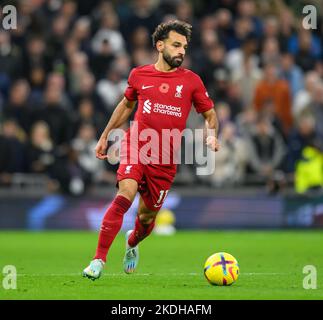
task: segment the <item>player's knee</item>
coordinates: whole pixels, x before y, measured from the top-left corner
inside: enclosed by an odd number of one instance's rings
[[[118,192],[117,194],[122,196],[126,198],[132,202],[133,202],[134,199],[136,194],[136,190],[132,190],[131,188],[123,187],[119,188]]]
[[[136,194],[135,192],[131,192],[130,190],[119,190],[117,194],[118,196],[122,196],[129,200],[129,201],[133,202],[134,199]]]
[[[133,202],[134,199],[136,195],[138,186],[136,181],[127,179],[126,179],[119,182],[119,189],[117,195],[120,195],[126,198],[132,202]]]

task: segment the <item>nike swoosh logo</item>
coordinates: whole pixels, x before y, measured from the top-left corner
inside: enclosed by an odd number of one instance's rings
[[[145,89],[154,87],[154,85],[144,86],[143,84],[142,89]]]

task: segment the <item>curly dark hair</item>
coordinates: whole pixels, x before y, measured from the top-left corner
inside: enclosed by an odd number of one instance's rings
[[[174,31],[186,37],[188,43],[190,41],[191,37],[192,30],[192,26],[189,24],[183,21],[176,20],[172,20],[167,22],[159,24],[152,35],[153,46],[155,47],[157,42],[157,41],[167,39],[170,31]]]

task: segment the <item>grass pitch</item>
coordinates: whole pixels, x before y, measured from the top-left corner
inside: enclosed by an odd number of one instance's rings
[[[0,232],[0,272],[5,265],[14,265],[17,270],[17,290],[6,290],[1,286],[4,275],[0,273],[0,299],[141,299],[149,300],[154,299],[216,299],[323,299],[323,231],[316,231],[220,231],[200,232],[182,231],[173,236],[165,237],[153,235],[140,244],[140,263],[135,274],[127,275],[122,272],[122,262],[124,251],[124,234],[119,234],[111,248],[103,277],[93,282],[80,276],[83,268],[87,266],[93,255],[97,242],[97,233],[89,232],[43,232],[39,233],[17,232]],[[228,287],[211,286],[204,277],[203,270],[204,263],[208,256],[219,251],[225,251],[235,256],[240,266],[240,276],[237,282]],[[317,289],[303,289],[304,269],[305,265],[314,265],[317,271]]]

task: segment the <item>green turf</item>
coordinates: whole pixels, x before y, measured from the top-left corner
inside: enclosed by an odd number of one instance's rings
[[[0,299],[323,299],[323,231],[217,231],[212,232],[178,232],[175,236],[165,237],[153,235],[140,245],[140,264],[136,274],[128,275],[122,273],[122,261],[124,249],[124,236],[120,233],[110,251],[109,260],[102,278],[94,282],[80,276],[82,270],[88,263],[91,258],[97,242],[97,234],[90,232],[45,232],[39,233],[17,232],[0,232],[0,271],[7,265],[15,265],[18,273],[16,290],[6,290],[1,287],[3,275],[1,271],[0,283]],[[203,275],[203,265],[207,257],[218,251],[225,251],[234,255],[239,262],[241,274],[237,282],[228,287],[218,287],[209,285]],[[302,273],[304,265],[314,265],[317,270],[317,289],[303,290],[303,279],[306,275]]]

